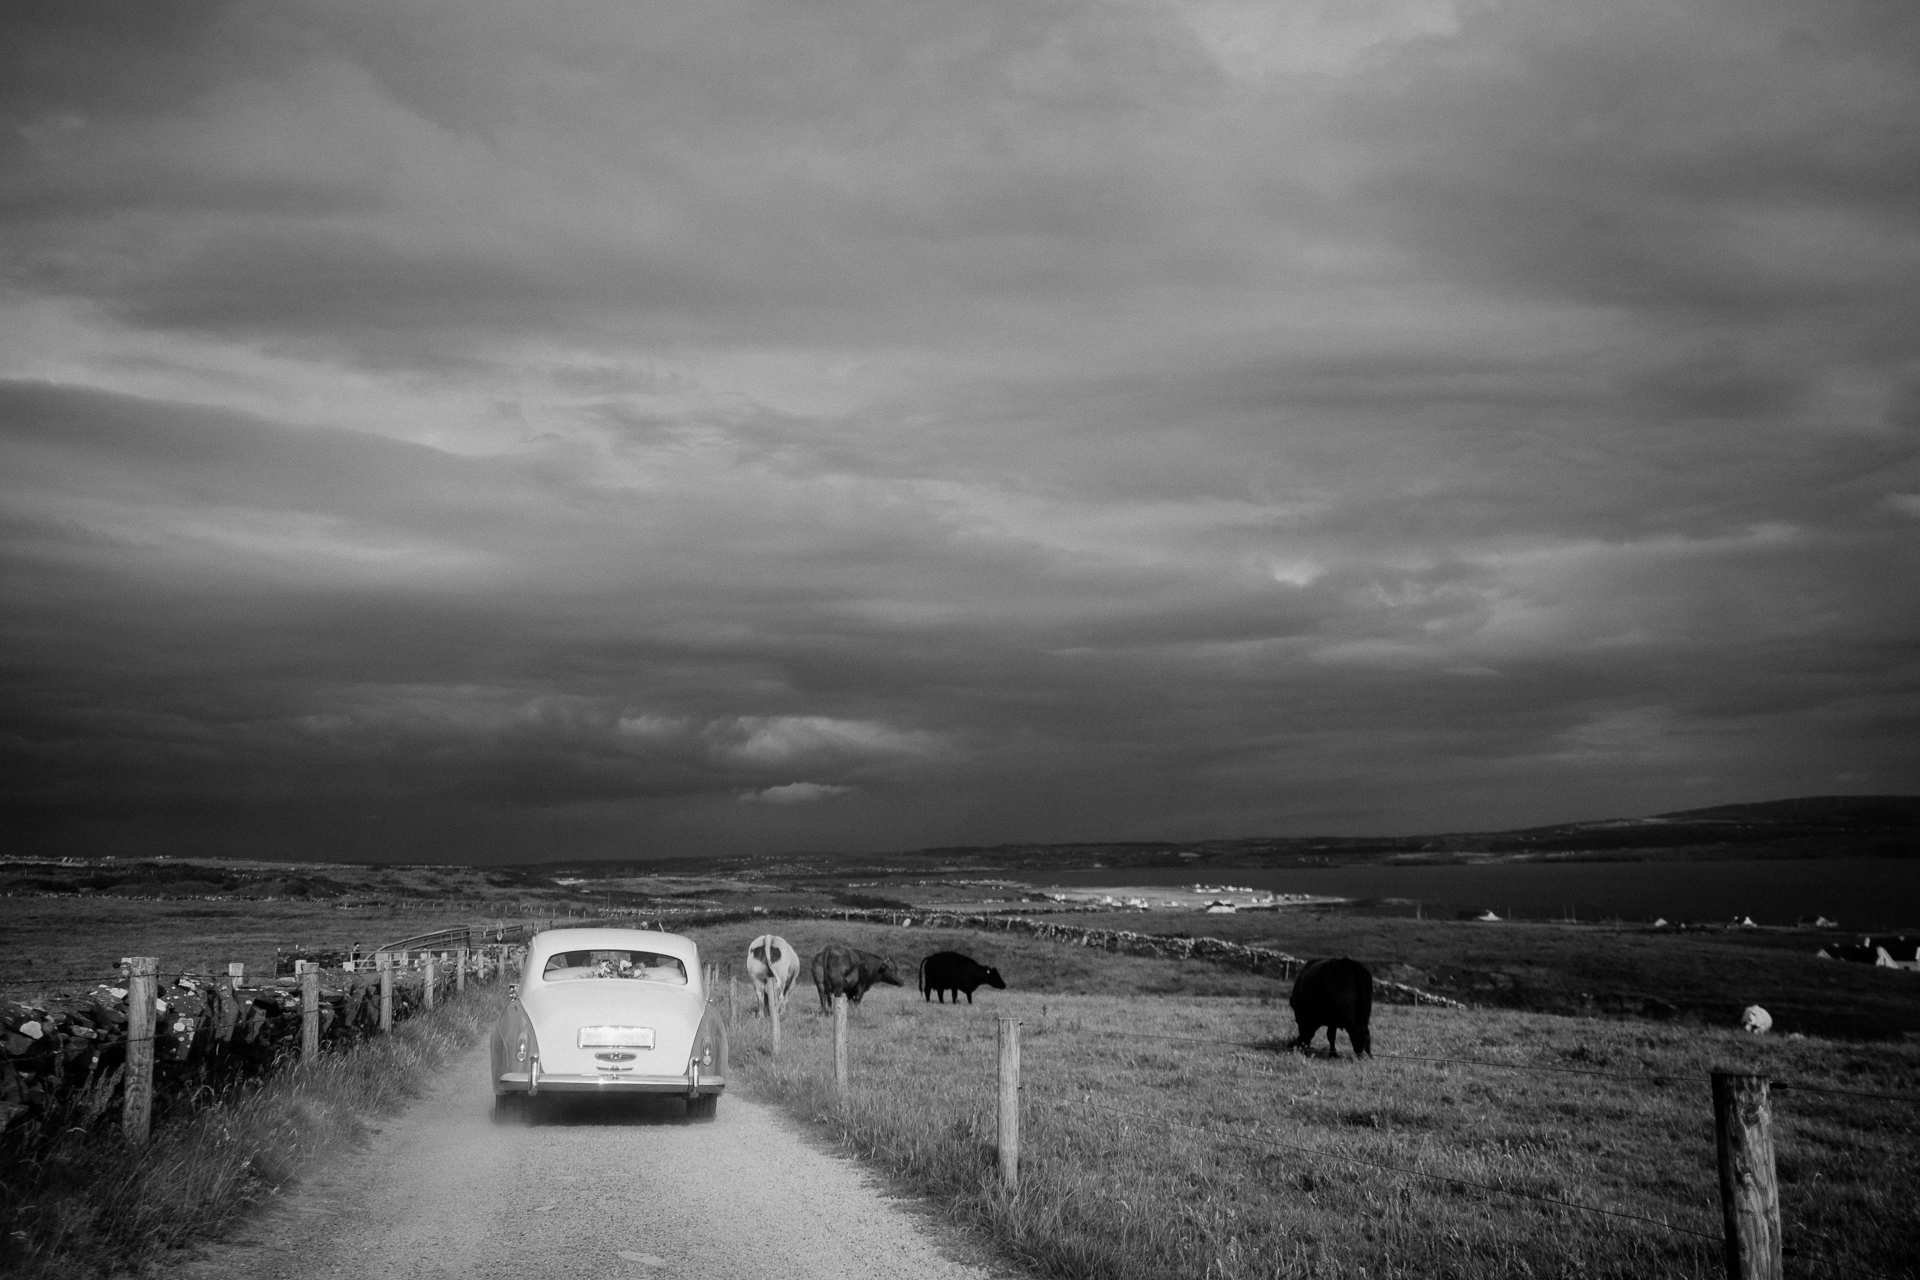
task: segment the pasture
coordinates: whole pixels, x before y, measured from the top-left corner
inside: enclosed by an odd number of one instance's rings
[[[1673,1007],[1671,1016],[1723,1026],[1737,1025],[1740,1009],[1758,1002],[1773,1014],[1778,1032],[1853,1038],[1895,1038],[1920,1031],[1920,975],[1817,959],[1815,952],[1827,941],[1856,941],[1859,935],[1792,929],[1677,931],[1633,925],[1413,920],[1411,904],[1399,918],[1344,909],[1286,910],[1197,917],[1191,912],[1150,911],[1103,917],[1100,926],[1152,933],[1205,935],[1305,956],[1349,954],[1380,974],[1477,1004],[1569,1014],[1655,999]]]
[[[0,898],[0,995],[11,997],[85,988],[113,974],[118,957],[131,954],[159,956],[164,971],[224,972],[229,961],[243,961],[253,973],[271,973],[276,949],[283,946],[341,947],[356,941],[369,946],[442,927],[475,923],[473,911],[395,903],[341,908],[322,901],[215,901],[21,896]]]
[[[807,954],[832,937],[898,957],[905,978],[921,955],[950,946],[1001,968],[1013,990],[981,992],[975,1006],[926,1006],[914,989],[877,988],[851,1016],[852,1090],[843,1102],[832,1089],[831,1020],[818,1016],[804,975],[788,1008],[780,1057],[771,1056],[765,1023],[741,1016],[732,1051],[736,1075],[755,1095],[777,1099],[1045,1274],[1070,1277],[1527,1276],[1713,1277],[1721,1274],[1719,1209],[1707,1072],[1717,1066],[1860,1090],[1920,1094],[1920,1045],[1793,1041],[1671,1024],[1552,1016],[1518,1011],[1375,1008],[1373,1061],[1305,1059],[1272,1047],[1292,1033],[1283,984],[1198,964],[1133,958],[997,934],[789,921],[698,931],[706,957],[740,969],[748,937],[771,929]],[[1776,1136],[1791,1276],[1842,1276],[1807,1255],[1880,1275],[1913,1277],[1920,1235],[1909,1192],[1920,1172],[1920,1106],[1791,1091],[1776,1096]],[[1009,1196],[993,1176],[996,1022],[1002,1012],[1023,1020],[1023,1184]],[[1403,1060],[1393,1054],[1472,1059],[1530,1069]],[[1682,1078],[1658,1083],[1536,1068]],[[1553,1199],[1612,1212],[1612,1217],[1555,1205]]]

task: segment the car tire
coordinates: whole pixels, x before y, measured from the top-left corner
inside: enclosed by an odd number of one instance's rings
[[[687,1099],[687,1116],[690,1121],[699,1122],[707,1122],[716,1119],[719,1094],[706,1094]]]

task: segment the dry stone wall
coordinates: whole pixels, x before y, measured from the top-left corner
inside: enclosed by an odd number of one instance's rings
[[[97,984],[83,994],[0,1002],[0,1152],[32,1145],[38,1136],[77,1124],[86,1128],[121,1113],[121,1079],[127,1057],[128,985],[124,977]],[[180,973],[162,977],[155,996],[153,1118],[158,1123],[204,1089],[218,1094],[235,1083],[274,1072],[298,1057],[304,1025],[299,977],[278,977],[255,983],[210,974]],[[320,1051],[338,1050],[379,1032],[380,1024],[380,975],[376,969],[321,969],[318,1013]],[[393,971],[392,1020],[398,1023],[427,1004],[425,969],[400,963]],[[500,957],[470,951],[469,973],[478,978],[499,972]],[[435,993],[449,989],[457,981],[451,956],[435,964]]]
[[[1117,953],[1158,958],[1201,961],[1285,980],[1295,977],[1308,961],[1274,949],[1250,946],[1210,937],[1193,938],[1084,927],[1034,917],[997,914],[892,911],[866,908],[798,908],[772,913],[783,916],[827,920],[844,919],[906,927],[957,928],[1021,933],[1066,944],[1096,948]],[[1375,999],[1388,1003],[1465,1009],[1465,1003],[1406,984],[1375,978]],[[686,923],[723,923],[758,918],[766,913],[726,913],[727,920],[701,918]]]

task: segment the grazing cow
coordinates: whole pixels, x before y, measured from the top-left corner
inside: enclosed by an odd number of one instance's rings
[[[1769,1013],[1762,1007],[1756,1005],[1747,1007],[1743,1012],[1741,1023],[1742,1029],[1750,1033],[1765,1034],[1772,1029],[1773,1021]]]
[[[799,961],[791,945],[782,937],[775,935],[763,935],[754,939],[748,949],[748,973],[755,992],[757,1009],[761,1016],[771,1016],[775,1002],[783,1008],[799,971]]]
[[[944,951],[927,956],[919,965],[919,985],[925,999],[931,1001],[936,991],[942,1004],[946,1003],[948,991],[953,993],[953,1001],[957,1004],[960,993],[966,993],[969,1004],[973,1003],[973,992],[983,985],[1004,991],[1006,985],[996,968],[982,965],[962,953]]]
[[[812,979],[818,993],[822,1013],[831,1013],[833,996],[845,994],[851,1004],[858,1004],[868,989],[878,982],[903,987],[893,958],[856,949],[844,943],[832,942],[813,957],[810,966]]]
[[[1294,984],[1289,1003],[1294,1012],[1298,1029],[1295,1047],[1310,1054],[1314,1035],[1322,1025],[1327,1028],[1330,1056],[1337,1057],[1336,1031],[1347,1031],[1355,1056],[1371,1056],[1369,1028],[1373,981],[1371,973],[1365,966],[1348,958],[1316,960],[1307,965]]]

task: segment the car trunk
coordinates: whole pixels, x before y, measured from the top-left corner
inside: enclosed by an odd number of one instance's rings
[[[590,979],[540,986],[523,994],[522,1003],[538,1034],[541,1073],[548,1074],[594,1076],[604,1064],[595,1054],[608,1052],[608,1046],[580,1047],[580,1028],[612,1026],[652,1028],[654,1036],[653,1048],[622,1048],[636,1055],[627,1062],[635,1076],[667,1076],[684,1074],[703,1011],[703,1003],[693,988],[619,979]]]

